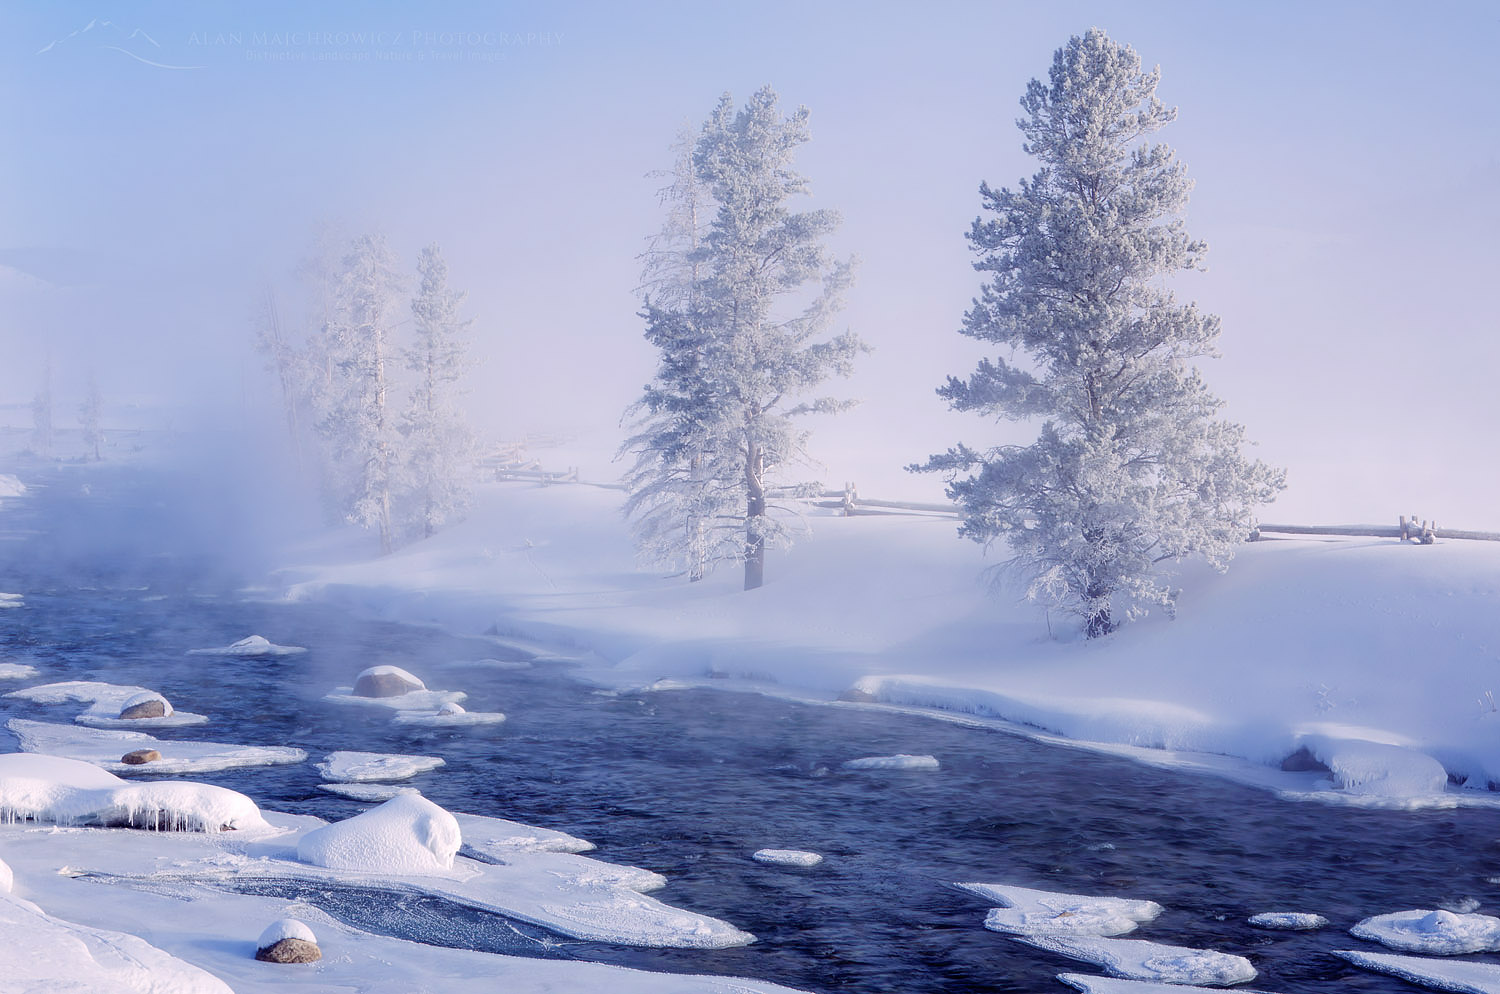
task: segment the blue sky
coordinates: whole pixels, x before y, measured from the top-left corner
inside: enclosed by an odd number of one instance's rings
[[[798,157],[818,205],[844,213],[836,248],[862,260],[843,321],[877,348],[845,389],[862,407],[816,429],[826,479],[861,481],[864,491],[937,488],[935,479],[906,480],[894,468],[952,444],[1021,440],[1016,428],[946,413],[931,391],[949,373],[967,373],[984,351],[954,331],[979,284],[963,234],[979,209],[978,184],[1011,185],[1033,171],[1014,125],[1021,93],[1068,37],[1098,24],[1163,70],[1159,95],[1181,115],[1163,133],[1197,182],[1186,227],[1211,245],[1208,273],[1181,277],[1174,288],[1223,318],[1222,357],[1204,372],[1267,459],[1291,469],[1291,489],[1268,518],[1378,518],[1413,512],[1476,527],[1500,527],[1500,469],[1492,457],[1500,342],[1492,301],[1500,218],[1499,7],[1488,3],[1273,3],[1269,3],[799,4],[88,4],[9,6],[3,16],[0,263],[62,285],[39,287],[11,270],[0,283],[5,335],[0,403],[27,399],[50,352],[60,393],[77,392],[92,365],[107,395],[173,398],[239,410],[269,395],[247,341],[255,297],[268,280],[292,293],[292,270],[321,220],[384,230],[409,259],[429,240],[444,246],[456,284],[468,289],[485,362],[472,400],[495,434],[614,425],[652,369],[632,294],[643,240],[660,221],[647,171],[665,166],[676,129],[700,123],[725,89],[742,98],[764,83],[812,112],[813,140]]]

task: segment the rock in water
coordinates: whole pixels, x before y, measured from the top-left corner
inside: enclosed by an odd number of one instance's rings
[[[425,684],[412,674],[398,667],[386,665],[367,668],[359,674],[353,688],[354,696],[382,698],[401,696],[408,693],[425,690]]]
[[[263,932],[257,944],[256,959],[260,961],[286,964],[315,962],[321,958],[321,952],[313,932],[302,922],[289,918],[275,921]]]
[[[161,753],[154,749],[138,749],[121,756],[121,762],[130,765],[140,765],[161,760]]]
[[[119,718],[128,720],[169,716],[172,712],[171,705],[159,694],[148,691],[129,698],[122,705],[119,714]]]

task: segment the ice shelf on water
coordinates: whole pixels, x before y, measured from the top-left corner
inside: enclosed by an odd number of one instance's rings
[[[851,770],[934,770],[939,768],[939,762],[935,757],[928,755],[917,755],[897,754],[899,755],[863,757],[847,761],[842,764],[842,769]]]
[[[6,592],[0,592],[0,609],[18,609],[24,607],[24,598],[22,594]]]
[[[820,854],[810,851],[782,849],[762,849],[752,853],[752,858],[759,862],[775,865],[798,867],[810,867],[818,865],[823,862],[824,857]]]
[[[1192,994],[1205,992],[1222,993],[1214,988],[1198,986],[1123,979],[1070,973],[1058,975],[1057,979],[1085,994]],[[1237,987],[1238,994],[1261,994],[1265,993]]]
[[[1377,942],[1395,950],[1433,955],[1459,955],[1471,953],[1500,951],[1500,918],[1478,914],[1458,914],[1445,910],[1411,910],[1366,918],[1350,929],[1350,933],[1359,938]]]
[[[15,680],[30,679],[36,676],[38,672],[35,667],[28,664],[12,663],[0,663],[0,680]]]
[[[190,726],[206,723],[209,719],[204,715],[178,711],[158,692],[142,687],[91,681],[66,681],[25,688],[7,693],[5,697],[27,700],[42,704],[85,703],[90,707],[73,718],[75,722],[97,728],[154,728]],[[150,700],[159,700],[165,713],[161,716],[127,719],[120,716],[126,708]]]
[[[1409,982],[1435,989],[1463,994],[1500,994],[1500,965],[1485,962],[1445,960],[1353,950],[1337,950],[1334,954],[1361,968],[1398,977]]]
[[[1021,935],[1077,935],[1114,936],[1132,931],[1141,923],[1152,921],[1162,913],[1162,907],[1154,901],[1072,894],[994,883],[958,883],[958,887],[983,898],[1000,902],[1004,907],[991,909],[984,924],[990,930]]]
[[[307,652],[305,647],[276,644],[259,635],[252,635],[223,647],[200,648],[187,650],[187,654],[193,655],[248,657],[283,656]]]
[[[1235,985],[1252,980],[1258,974],[1247,958],[1217,951],[1169,945],[1140,940],[1040,933],[1015,936],[1020,941],[1062,955],[1097,964],[1116,976],[1134,980],[1215,987]]]
[[[330,782],[317,785],[320,790],[357,801],[372,802],[382,802],[400,794],[409,793],[421,793],[414,787],[385,783],[344,783]]]
[[[213,742],[160,740],[146,733],[112,729],[97,729],[22,719],[10,719],[5,726],[16,736],[21,749],[26,752],[60,756],[88,762],[115,773],[171,774],[216,772],[223,770],[299,763],[308,758],[303,750],[289,747],[237,745]],[[124,754],[143,749],[157,750],[163,758],[141,765],[127,764],[121,761]]]
[[[441,757],[389,754],[355,751],[337,751],[327,755],[317,767],[323,779],[334,782],[353,783],[400,781],[445,765]]]
[[[1316,930],[1326,926],[1330,923],[1324,916],[1312,913],[1288,912],[1267,912],[1251,916],[1247,921],[1252,927],[1281,930]]]
[[[469,712],[456,702],[450,702],[443,705],[433,712],[415,711],[400,711],[392,719],[399,724],[433,727],[462,727],[503,723],[506,719],[506,714],[495,712]]]
[[[506,860],[518,852],[540,852],[581,853],[595,849],[594,844],[566,833],[494,817],[453,812],[461,828],[465,846],[491,858]]]
[[[387,697],[373,697],[354,694],[352,686],[337,688],[324,696],[323,700],[332,703],[380,706],[399,712],[435,712],[445,704],[462,702],[468,695],[461,691],[438,691],[426,689],[416,690],[404,694]]]

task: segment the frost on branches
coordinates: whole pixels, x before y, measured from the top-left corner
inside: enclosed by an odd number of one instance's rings
[[[980,187],[985,211],[967,235],[989,280],[965,318],[962,334],[1009,348],[1009,356],[983,360],[967,380],[952,378],[938,392],[952,407],[1008,420],[1041,420],[1035,443],[976,451],[961,444],[913,469],[949,473],[948,493],[965,511],[960,534],[985,544],[1004,537],[1015,554],[1009,565],[1029,581],[1029,596],[1079,613],[1090,638],[1118,627],[1118,605],[1128,617],[1156,604],[1170,609],[1173,595],[1155,572],[1156,563],[1197,555],[1223,570],[1250,529],[1252,511],[1282,488],[1285,474],[1242,456],[1243,428],[1214,417],[1222,404],[1208,391],[1192,360],[1212,356],[1219,319],[1177,302],[1162,280],[1175,271],[1199,268],[1207,246],[1188,237],[1181,222],[1192,184],[1168,147],[1144,140],[1176,117],[1155,95],[1159,71],[1143,72],[1138,54],[1094,28],[1055,53],[1048,83],[1032,80],[1022,101],[1024,148],[1042,167],[1016,190]]]
[[[789,212],[787,201],[807,191],[807,182],[792,169],[794,150],[809,139],[805,107],[783,119],[773,90],[766,87],[737,112],[726,93],[689,151],[681,142],[671,185],[662,192],[669,218],[648,252],[644,277],[646,337],[661,353],[657,374],[629,413],[634,429],[624,448],[634,453],[627,506],[643,556],[656,563],[684,569],[694,580],[724,560],[745,562],[745,590],[762,585],[766,547],[789,542],[787,523],[772,514],[770,480],[785,464],[804,457],[807,432],[796,425],[800,414],[835,411],[847,405],[829,398],[799,399],[831,374],[847,375],[863,345],[851,332],[820,341],[851,280],[850,264],[832,260],[821,242],[840,223],[836,211]],[[785,295],[811,301],[799,311],[776,306]]]

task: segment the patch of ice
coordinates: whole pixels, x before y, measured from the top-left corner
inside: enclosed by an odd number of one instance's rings
[[[238,768],[292,764],[304,761],[308,757],[303,750],[288,747],[236,745],[212,742],[160,740],[146,733],[114,729],[96,729],[11,718],[5,725],[17,738],[20,748],[25,752],[61,756],[90,763],[115,773],[160,774],[206,773]],[[121,760],[123,754],[140,749],[155,749],[163,759],[142,765],[125,764]]]
[[[1062,955],[1097,964],[1116,976],[1128,979],[1162,983],[1221,987],[1247,982],[1258,974],[1245,957],[1209,950],[1175,946],[1140,940],[1048,934],[1017,935],[1019,941]]]
[[[418,774],[446,765],[441,757],[387,754],[353,751],[337,751],[328,755],[317,767],[324,780],[347,783],[358,783],[406,780]]]
[[[493,817],[454,812],[454,817],[458,821],[466,847],[491,858],[505,860],[517,853],[532,852],[582,853],[596,849],[593,843],[562,832]]]
[[[306,924],[294,918],[283,918],[272,923],[262,932],[257,941],[257,948],[265,949],[287,938],[298,939],[316,945],[317,941],[316,936]]]
[[[1268,912],[1255,915],[1248,919],[1248,925],[1261,928],[1284,930],[1315,930],[1329,925],[1328,919],[1318,914],[1293,912]]]
[[[1370,917],[1356,924],[1349,932],[1357,937],[1380,943],[1395,950],[1435,955],[1458,955],[1470,953],[1500,951],[1500,918],[1478,914],[1459,914],[1439,909],[1435,910],[1413,910]]]
[[[992,909],[985,920],[985,928],[1010,934],[1033,935],[1080,935],[1111,936],[1131,932],[1141,923],[1152,921],[1162,913],[1162,907],[1154,901],[1081,895],[1047,891],[1004,884],[958,883],[958,887],[986,899],[1000,902],[1004,907]]]
[[[20,497],[26,494],[27,488],[17,477],[11,474],[0,474],[0,498]]]
[[[303,653],[307,651],[305,647],[278,645],[258,635],[252,635],[226,646],[186,650],[188,655],[207,655],[241,657],[279,656]]]
[[[752,854],[752,858],[757,861],[775,865],[805,867],[815,866],[823,862],[824,857],[820,854],[808,851],[779,849],[761,849]]]
[[[9,692],[4,697],[28,700],[41,704],[86,703],[89,708],[73,718],[76,722],[96,728],[154,728],[190,726],[206,723],[209,718],[200,714],[176,711],[163,695],[147,688],[91,681],[64,681]],[[126,719],[119,717],[126,708],[153,699],[161,700],[167,713],[161,717]]]
[[[0,928],[6,939],[0,946],[0,976],[4,977],[7,990],[24,992],[65,991],[135,994],[233,994],[230,987],[213,975],[174,956],[133,935],[75,924],[50,916],[34,903],[10,897],[0,899]]]
[[[29,679],[35,677],[38,672],[35,668],[27,664],[9,663],[0,663],[0,680],[10,680]]]
[[[420,793],[416,788],[391,784],[369,783],[320,783],[318,789],[354,800],[368,802],[382,802],[403,793]]]
[[[15,609],[24,607],[24,600],[23,595],[16,593],[12,593],[0,592],[0,609]]]
[[[506,719],[506,714],[495,712],[469,712],[454,701],[443,705],[434,712],[401,711],[392,719],[399,724],[415,725],[433,727],[460,727],[503,723]]]
[[[15,753],[0,755],[0,821],[32,821],[70,826],[130,827],[172,831],[215,831],[266,827],[258,808],[248,797],[222,787],[179,781],[129,783],[87,762],[46,755]]]
[[[458,823],[450,813],[418,794],[400,794],[371,810],[309,832],[297,843],[297,858],[305,862],[334,869],[381,873],[420,874],[451,870],[462,839]]]
[[[1075,988],[1084,994],[1223,994],[1214,988],[1207,987],[1142,981],[1077,974],[1058,974],[1057,979]],[[1263,993],[1240,988],[1237,994],[1261,994]]]
[[[1485,962],[1440,960],[1418,957],[1338,949],[1334,954],[1361,968],[1392,975],[1412,983],[1458,994],[1500,994],[1500,965]]]
[[[899,754],[897,755],[864,757],[844,762],[841,767],[848,770],[874,770],[878,769],[929,770],[938,769],[940,764],[935,757],[928,755],[915,755]]]

